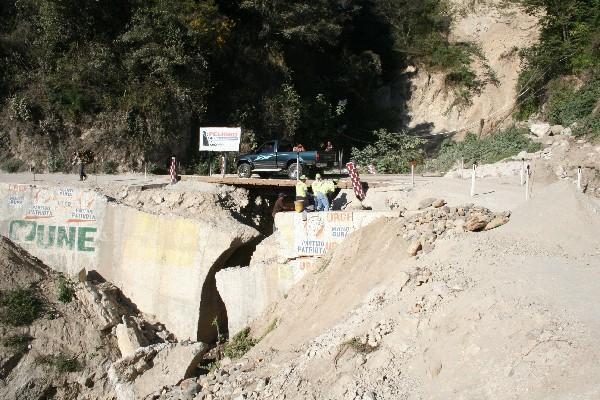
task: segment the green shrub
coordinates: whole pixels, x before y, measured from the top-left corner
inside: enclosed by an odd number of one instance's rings
[[[75,291],[72,282],[67,279],[62,275],[58,279],[57,292],[58,290],[58,300],[63,303],[69,303],[72,299],[74,295]]]
[[[221,167],[220,163],[221,161],[220,157],[213,156],[209,164],[209,160],[202,160],[197,163],[193,169],[193,173],[197,175],[208,175],[210,171],[210,166],[212,163],[212,170],[213,174],[217,174],[221,172]],[[231,172],[236,172],[234,170],[236,165],[233,159],[228,159],[227,169]]]
[[[480,139],[473,133],[468,133],[464,140],[460,142],[454,142],[447,140],[443,142],[435,158],[431,159],[426,162],[425,169],[429,171],[445,172],[451,169],[457,161],[464,159],[465,165],[470,165],[474,163],[481,164],[493,163],[515,155],[522,151],[533,152],[539,150],[541,145],[532,141],[528,138],[526,130],[511,127]]]
[[[63,155],[59,153],[53,154],[49,156],[47,163],[48,171],[52,173],[57,172],[68,172],[69,168],[69,165]]]
[[[600,100],[600,76],[589,80],[578,90],[573,89],[573,84],[564,80],[557,80],[550,83],[547,90],[548,94],[547,107],[548,117],[551,123],[568,126],[577,121],[583,120],[593,111]]]
[[[257,341],[250,336],[250,328],[248,327],[238,333],[225,344],[223,352],[225,356],[234,359],[240,358],[252,348],[256,345]]]
[[[585,136],[590,138],[594,140],[600,138],[600,113],[596,113],[590,115],[586,117],[574,131],[574,136]]]
[[[148,173],[158,175],[163,175],[168,173],[167,169],[165,167],[153,162],[149,162],[146,169]]]
[[[108,174],[116,174],[118,171],[118,164],[117,162],[112,160],[108,160],[103,163],[102,168],[103,173]]]
[[[370,144],[361,150],[353,147],[351,154],[353,160],[360,169],[365,170],[369,164],[375,165],[377,172],[384,173],[405,173],[410,171],[410,161],[415,161],[420,162],[424,156],[424,145],[427,141],[421,138],[400,133],[391,133],[384,129],[373,132],[377,136],[377,140],[374,144]]]
[[[0,321],[16,326],[29,325],[42,314],[42,302],[31,289],[16,289],[3,292],[0,297]]]
[[[76,357],[68,357],[61,353],[62,354],[48,355],[44,355],[36,357],[36,363],[41,364],[48,365],[54,368],[59,372],[64,373],[81,371],[82,367],[80,363]]]
[[[24,167],[24,163],[20,160],[15,158],[11,158],[4,161],[0,164],[0,169],[1,169],[6,172],[11,173],[15,173],[23,170]]]

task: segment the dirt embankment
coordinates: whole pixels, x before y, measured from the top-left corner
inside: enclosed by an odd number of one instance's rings
[[[198,381],[200,393],[197,398],[244,398],[383,399],[437,399],[460,398],[533,399],[594,398],[600,396],[600,386],[594,377],[600,374],[598,345],[600,313],[593,305],[599,300],[600,204],[593,198],[578,192],[568,182],[557,182],[539,190],[534,199],[514,209],[510,222],[495,229],[477,233],[459,233],[439,238],[433,251],[410,258],[402,234],[405,228],[401,219],[380,220],[356,232],[334,250],[318,271],[308,276],[252,327],[258,337],[266,333],[258,345],[240,361],[227,360],[215,371]],[[184,388],[176,386],[162,395],[164,399],[177,398]]]
[[[322,277],[318,275],[290,294],[272,314],[264,318],[263,327],[276,315],[282,319],[280,325],[253,352],[266,361],[261,372],[271,379],[273,393],[285,393],[294,398],[409,398],[490,397],[504,399],[592,398],[600,394],[600,386],[593,377],[600,373],[597,342],[600,314],[591,304],[597,303],[600,247],[600,204],[565,183],[557,183],[542,190],[534,200],[515,210],[508,224],[491,231],[438,240],[435,250],[417,259],[402,260],[404,243],[395,236],[394,220],[368,226],[336,250]],[[357,306],[345,309],[335,306],[339,301]],[[369,290],[362,289],[364,280],[369,283]],[[335,287],[344,287],[344,292],[337,292]]]

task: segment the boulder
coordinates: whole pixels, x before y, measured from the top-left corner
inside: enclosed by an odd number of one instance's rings
[[[529,129],[531,133],[538,137],[543,137],[549,135],[551,132],[551,127],[549,123],[541,123],[537,122],[539,123],[530,123],[529,125]]]
[[[465,225],[465,229],[469,231],[480,231],[485,228],[490,220],[490,218],[483,214],[475,213],[470,216],[467,220]]]
[[[145,398],[167,386],[174,386],[183,380],[193,376],[202,357],[208,350],[209,346],[200,342],[182,342],[176,343],[154,345],[138,349],[131,355],[120,359],[111,365],[108,372],[108,376],[115,389],[118,400],[131,400]]]
[[[189,379],[185,379],[180,385],[180,388],[183,394],[191,397],[194,396],[201,391],[201,387],[197,382],[195,378],[187,378]]]
[[[572,136],[572,129],[569,127],[565,128],[559,133],[562,135],[568,136]]]
[[[557,135],[562,134],[562,132],[565,128],[561,125],[553,125],[550,130],[552,135]]]
[[[101,331],[109,329],[120,323],[120,318],[124,313],[117,300],[118,288],[110,283],[106,282],[96,285],[86,281],[79,284],[76,289],[75,296],[80,300],[84,307],[94,319]]]
[[[444,199],[438,199],[433,202],[432,201],[432,206],[436,208],[439,208],[445,205],[446,203]]]
[[[143,336],[140,332],[135,323],[131,323],[124,315],[123,319],[123,323],[116,325],[115,332],[119,349],[123,358],[134,354],[136,349],[142,347],[145,343]]]
[[[407,251],[410,256],[415,256],[418,252],[418,251],[422,249],[422,245],[420,241],[418,240],[413,240],[409,245]]]

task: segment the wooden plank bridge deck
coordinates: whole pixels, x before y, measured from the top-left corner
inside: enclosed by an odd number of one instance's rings
[[[237,186],[247,188],[275,188],[291,188],[296,186],[296,180],[284,179],[273,179],[251,178],[240,178],[234,175],[230,175],[223,177],[219,175],[208,176],[182,175],[181,178],[182,181],[197,181],[209,183]],[[338,179],[337,188],[342,189],[352,189],[352,184],[349,178]],[[310,185],[314,180],[307,180],[307,184]]]

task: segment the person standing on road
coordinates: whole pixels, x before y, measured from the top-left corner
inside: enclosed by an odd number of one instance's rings
[[[87,179],[87,175],[85,172],[85,162],[80,152],[78,151],[77,151],[74,156],[73,160],[73,164],[78,166],[80,178],[81,179],[78,180],[83,181]]]
[[[306,184],[307,177],[304,175],[302,175],[297,183],[295,188],[296,190],[296,201],[302,201],[303,205],[303,211],[306,207],[307,193],[308,187]]]
[[[336,187],[336,183],[332,180],[326,180],[322,182],[322,188],[328,203],[328,208],[325,210],[330,210],[332,206],[333,199],[333,195],[335,191]]]
[[[329,208],[329,202],[327,198],[324,186],[324,182],[323,182],[319,173],[317,173],[315,177],[315,182],[313,182],[312,187],[313,194],[315,197],[315,203],[316,211],[327,211]]]

